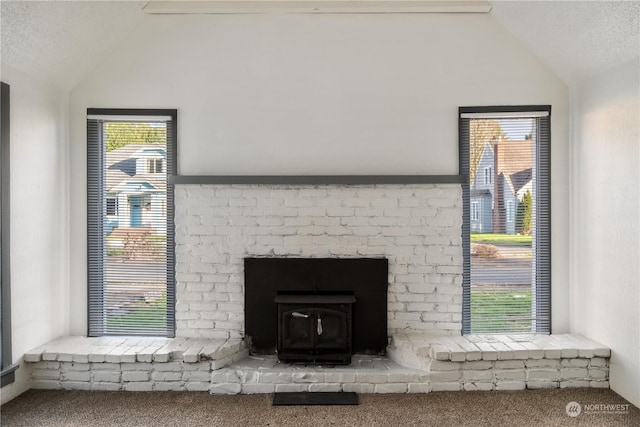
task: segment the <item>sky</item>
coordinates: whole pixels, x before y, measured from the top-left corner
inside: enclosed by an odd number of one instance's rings
[[[502,129],[510,140],[524,140],[526,135],[528,135],[532,130],[536,119],[500,119],[497,120],[500,125]]]

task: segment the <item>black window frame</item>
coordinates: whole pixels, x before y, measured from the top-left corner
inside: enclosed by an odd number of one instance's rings
[[[535,271],[536,277],[535,296],[536,300],[535,313],[535,333],[549,334],[552,328],[551,301],[551,194],[551,105],[524,105],[520,106],[481,106],[459,107],[458,117],[459,155],[459,173],[464,174],[470,170],[470,133],[469,120],[462,117],[466,114],[493,114],[497,115],[515,113],[546,113],[545,117],[539,117],[537,133],[539,142],[536,146],[536,167],[538,171],[538,200],[535,214],[537,223],[535,241]],[[470,285],[471,267],[470,244],[470,225],[471,221],[470,202],[470,184],[468,180],[462,186],[463,209],[462,236],[463,262],[463,278],[462,282],[463,294],[462,335],[471,334],[471,298]]]

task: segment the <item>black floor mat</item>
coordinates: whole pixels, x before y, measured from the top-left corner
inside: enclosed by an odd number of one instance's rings
[[[274,406],[297,405],[358,405],[358,395],[354,392],[283,392],[274,394],[272,405]]]

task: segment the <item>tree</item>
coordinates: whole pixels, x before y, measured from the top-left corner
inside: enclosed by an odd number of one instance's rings
[[[107,151],[111,151],[118,148],[131,144],[150,144],[155,143],[166,144],[166,127],[164,124],[133,122],[106,122],[105,127],[106,143]]]
[[[479,163],[486,143],[490,143],[499,139],[506,139],[507,137],[496,120],[486,119],[472,119],[470,122],[470,169],[469,174],[470,184],[472,184],[475,178],[477,168]]]
[[[520,234],[531,234],[532,210],[533,206],[532,199],[532,195],[528,189],[523,197],[522,201],[518,204],[516,220],[516,232]]]

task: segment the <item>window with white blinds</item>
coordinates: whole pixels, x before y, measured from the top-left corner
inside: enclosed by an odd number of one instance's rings
[[[89,336],[122,335],[174,336],[175,321],[174,206],[173,185],[168,183],[168,176],[176,173],[176,110],[150,110],[88,109],[87,128],[88,156],[88,271],[89,293]]]
[[[0,387],[15,382],[15,372],[19,365],[13,363],[12,350],[11,284],[10,261],[10,176],[10,85],[0,81]]]
[[[459,128],[460,146],[460,173],[469,176],[469,182],[463,186],[463,333],[550,333],[550,250],[550,106],[508,107],[468,107],[460,108]]]

